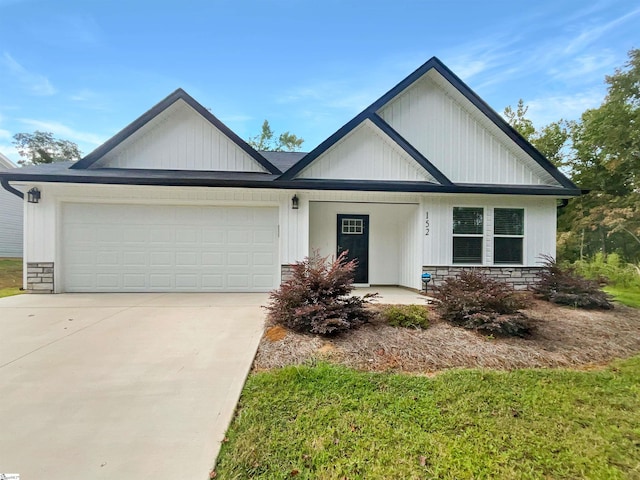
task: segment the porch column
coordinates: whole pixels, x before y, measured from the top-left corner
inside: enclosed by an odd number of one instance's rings
[[[281,259],[281,270],[282,280],[285,281],[291,265],[309,255],[309,197],[305,193],[291,192],[283,202],[281,208],[280,225]],[[298,208],[293,210],[291,199],[295,194],[298,198]]]

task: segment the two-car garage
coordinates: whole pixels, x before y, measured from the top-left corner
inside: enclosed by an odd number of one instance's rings
[[[134,292],[173,291],[196,292],[268,291],[276,287],[279,281],[278,230],[278,211],[277,207],[148,205],[77,203],[62,203],[61,264],[60,274],[61,292]]]

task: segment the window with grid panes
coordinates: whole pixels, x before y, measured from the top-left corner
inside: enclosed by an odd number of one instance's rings
[[[482,251],[484,227],[484,209],[480,207],[453,207],[453,264],[482,264]]]
[[[523,264],[523,259],[524,219],[524,209],[518,208],[494,208],[494,264]]]

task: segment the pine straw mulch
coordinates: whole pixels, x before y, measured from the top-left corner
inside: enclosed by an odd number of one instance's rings
[[[533,334],[527,338],[492,338],[451,325],[438,319],[436,312],[430,311],[431,326],[425,330],[390,327],[379,317],[360,328],[334,338],[323,338],[295,333],[278,326],[268,326],[260,344],[253,367],[256,371],[322,360],[368,371],[395,371],[419,373],[429,373],[452,368],[485,368],[500,369],[564,367],[586,369],[599,367],[616,358],[626,358],[640,352],[640,310],[616,304],[615,309],[608,311],[591,311],[562,307],[536,299],[531,308],[522,311],[531,319],[534,326]]]

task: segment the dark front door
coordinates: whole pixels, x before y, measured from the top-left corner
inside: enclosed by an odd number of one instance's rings
[[[344,250],[348,250],[348,260],[357,259],[354,283],[368,283],[369,235],[368,224],[369,226],[369,215],[357,215],[337,214],[337,254],[340,255]]]

